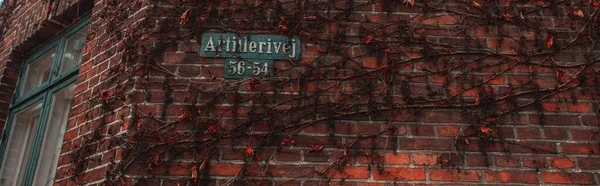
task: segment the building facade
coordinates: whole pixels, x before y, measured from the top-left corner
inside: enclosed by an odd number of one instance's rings
[[[348,0],[314,1],[283,0],[277,1],[243,0],[4,0],[0,9],[0,159],[0,185],[311,185],[600,185],[600,160],[598,116],[600,54],[597,49],[600,36],[597,16],[600,5],[595,1],[480,1]]]

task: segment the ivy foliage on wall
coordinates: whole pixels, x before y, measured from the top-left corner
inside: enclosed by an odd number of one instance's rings
[[[120,123],[116,129],[107,119],[94,122],[97,129],[85,136],[75,152],[70,156],[73,164],[73,180],[78,180],[95,163],[100,146],[118,154],[109,164],[104,183],[110,185],[124,182],[125,177],[134,178],[134,183],[159,175],[169,175],[168,168],[174,164],[185,162],[189,171],[183,180],[193,184],[201,184],[210,179],[211,167],[226,149],[243,149],[243,165],[228,184],[243,183],[247,170],[246,165],[259,164],[261,173],[253,177],[265,177],[274,156],[280,153],[322,154],[326,151],[338,154],[325,169],[315,171],[323,180],[355,164],[358,156],[370,159],[369,168],[393,176],[385,171],[380,152],[409,148],[402,145],[407,128],[404,124],[415,126],[427,121],[453,123],[463,128],[454,137],[440,138],[441,144],[409,144],[418,149],[442,151],[437,162],[443,167],[459,171],[464,164],[460,161],[465,152],[500,152],[508,155],[514,152],[568,156],[542,144],[505,139],[502,128],[508,124],[523,121],[523,111],[539,119],[538,127],[543,128],[549,111],[567,112],[563,104],[577,105],[582,101],[597,108],[598,74],[598,4],[595,0],[585,1],[456,1],[452,0],[405,2],[395,0],[343,1],[215,1],[207,0],[165,1],[151,0],[146,6],[142,1],[107,0],[95,5],[102,7],[93,19],[103,23],[94,25],[88,40],[94,40],[99,29],[105,29],[103,37],[115,45],[102,55],[120,57],[102,76],[100,84],[88,102],[87,117],[91,124],[96,117],[115,119]],[[194,50],[182,51],[182,46],[198,46],[203,32],[278,34],[301,37],[304,46],[302,61],[276,61],[273,78],[223,79],[223,59],[200,56]],[[345,122],[379,123],[382,130],[342,133]],[[306,130],[324,127],[325,141],[317,135],[310,136]],[[132,21],[133,13],[145,9],[148,18]],[[590,146],[597,145],[596,134],[590,137]]]

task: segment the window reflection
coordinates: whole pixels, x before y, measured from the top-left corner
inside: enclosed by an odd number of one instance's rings
[[[67,39],[65,45],[65,51],[62,58],[60,70],[60,75],[72,69],[76,66],[81,63],[83,48],[84,48],[87,35],[87,27],[85,27]]]
[[[50,74],[53,61],[56,54],[56,49],[54,48],[37,59],[33,62],[27,65],[25,74],[24,78],[24,82],[22,91],[22,95],[38,87],[48,81]]]

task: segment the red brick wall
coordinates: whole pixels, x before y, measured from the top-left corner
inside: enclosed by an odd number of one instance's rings
[[[593,43],[597,38],[594,1],[577,3],[564,2],[446,1],[439,3],[417,1],[415,5],[392,1],[342,1],[333,3],[249,1],[134,1],[94,1],[89,41],[79,74],[74,102],[56,177],[58,185],[136,185],[221,185],[231,183],[239,185],[368,185],[569,184],[599,185],[600,150],[598,145],[597,106],[597,52]],[[206,31],[299,35],[302,39],[302,61],[275,61],[274,79],[254,81],[223,79],[223,59],[205,58],[199,55],[201,34]],[[26,20],[12,22],[3,39],[2,57],[13,60],[2,62],[2,105],[0,118],[5,120],[22,56],[27,54],[26,49],[60,31],[49,32],[40,30],[53,27],[27,28],[29,8],[44,7],[39,3],[28,2],[18,6],[9,20]],[[188,8],[191,12],[188,21],[180,24],[181,17]],[[74,3],[61,9],[74,10]],[[21,35],[16,32],[33,33]]]

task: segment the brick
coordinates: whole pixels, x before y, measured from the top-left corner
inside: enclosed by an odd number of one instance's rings
[[[368,178],[370,173],[369,168],[365,167],[346,166],[340,169],[335,169],[337,168],[330,169],[326,172],[325,172],[324,176],[330,178],[336,178],[357,179],[361,179]],[[324,170],[328,168],[321,168],[320,167],[319,172],[323,172]]]
[[[540,128],[534,127],[532,128],[518,128],[516,129],[518,138],[521,139],[541,139],[541,135]]]
[[[417,153],[413,153],[412,155],[411,153],[412,160],[414,165],[425,165],[427,166],[432,165],[436,165],[438,162],[438,156],[437,154],[427,153],[423,154]]]
[[[425,180],[425,171],[422,169],[400,168],[384,168],[384,169],[380,174],[380,171],[374,171],[373,176],[374,180]]]
[[[386,183],[382,183],[366,182],[359,182],[359,184],[358,182],[359,186],[384,186],[385,184]]]
[[[414,125],[410,126],[411,134],[417,136],[435,136],[435,130],[434,126],[421,124],[422,125]]]
[[[533,184],[538,183],[538,176],[536,172],[530,171],[532,172],[516,171],[504,171],[486,170],[486,179],[488,182],[503,183],[524,183]]]
[[[271,176],[278,177],[302,178],[313,178],[316,172],[314,166],[308,165],[269,165],[269,169],[268,169]]]
[[[399,141],[400,141],[399,145],[399,149],[412,150],[417,150],[425,148],[433,149],[438,150],[447,150],[451,142],[450,140],[446,140],[438,139],[440,140],[430,139],[424,139],[404,138],[400,138]]]
[[[438,181],[451,181],[472,182],[480,182],[482,179],[482,175],[481,171],[477,170],[458,170],[436,169],[430,169],[429,172],[429,176],[431,180]]]
[[[460,113],[456,112],[425,112],[423,116],[425,122],[440,123],[453,123],[464,122],[465,120],[461,115]]]
[[[521,165],[520,162],[519,158],[514,156],[495,156],[494,158],[497,166],[506,167],[517,167]]]
[[[583,113],[590,112],[591,110],[590,105],[587,103],[565,103],[567,108],[567,111],[570,112],[578,112]]]
[[[568,126],[576,125],[580,125],[580,121],[579,116],[565,115],[545,115],[544,118],[544,125]],[[539,124],[541,123],[540,118],[538,115],[529,115],[529,120],[530,124]]]
[[[560,112],[565,111],[565,110],[562,103],[546,102],[541,104],[544,111],[549,112]]]
[[[561,143],[561,147],[562,151],[563,152],[567,154],[582,154],[589,155],[600,154],[600,152],[598,149],[598,145],[594,145],[586,143]]]
[[[542,178],[544,182],[544,183],[563,184],[576,184],[591,185],[595,184],[594,176],[592,174],[588,173],[575,173],[555,172],[542,172]]]
[[[301,159],[300,151],[292,150],[280,150],[276,155],[276,160],[279,161],[300,161]]]
[[[242,165],[240,164],[211,164],[210,173],[211,175],[220,176],[234,176],[239,172],[242,167]]]
[[[469,166],[488,166],[492,165],[493,158],[492,156],[480,155],[466,155],[466,165]]]
[[[426,18],[423,20],[423,24],[432,24],[449,25],[455,24],[458,22],[458,18],[456,16],[448,15],[444,15],[442,16],[435,16],[431,18]]]
[[[544,135],[546,139],[559,140],[566,140],[569,138],[567,132],[564,128],[544,128],[543,131],[544,131]]]
[[[552,158],[550,159],[551,165],[554,168],[566,169],[567,168],[572,168],[575,166],[575,162],[573,158],[558,157],[556,158]]]
[[[529,157],[524,157],[522,158],[523,166],[532,168],[545,169],[549,167],[549,165],[547,162],[546,158],[537,156],[527,156]]]
[[[388,61],[386,60],[382,60],[380,61],[375,58],[368,58],[363,61],[363,66],[370,68],[375,68],[386,67],[388,65]]]
[[[385,153],[385,162],[386,164],[397,165],[406,165],[410,164],[410,161],[409,154],[405,153]]]
[[[598,138],[599,133],[594,129],[573,129],[571,130],[570,131],[571,135],[574,140],[583,141],[593,140]]]
[[[599,168],[600,168],[600,160],[599,158],[591,157],[583,157],[581,158],[577,158],[579,167],[582,169],[586,169],[591,170],[589,169],[595,170]]]
[[[460,131],[460,127],[458,126],[437,126],[438,136],[447,137],[454,137],[458,135]]]

